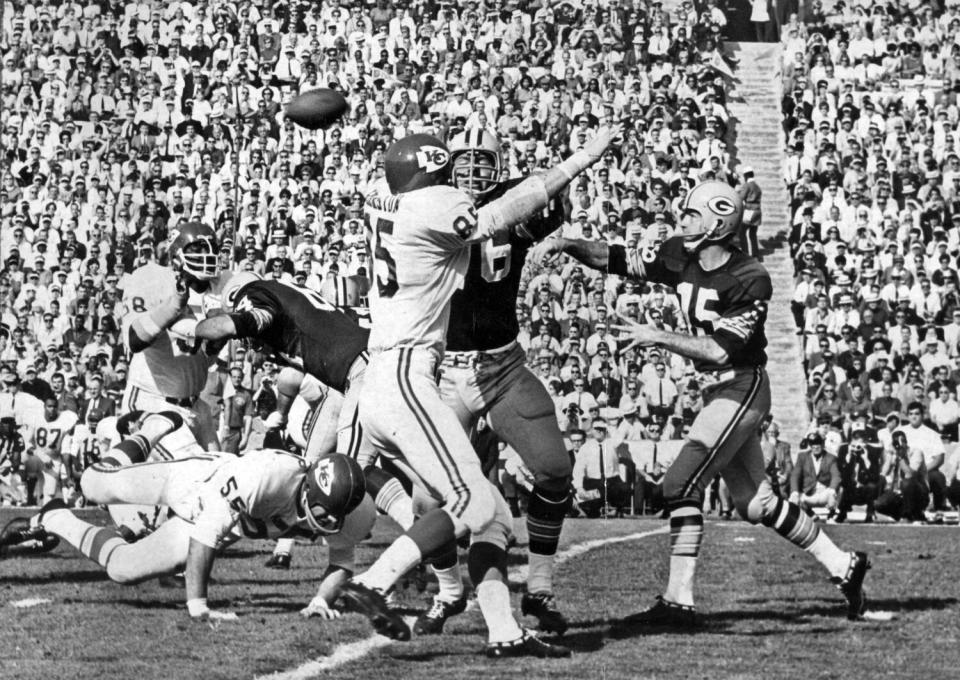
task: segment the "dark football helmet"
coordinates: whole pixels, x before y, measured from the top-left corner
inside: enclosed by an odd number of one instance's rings
[[[299,494],[299,512],[303,514],[298,518],[319,533],[330,534],[337,533],[343,525],[344,518],[360,504],[366,491],[363,471],[355,460],[344,454],[338,453],[330,453],[320,458],[308,468],[304,479],[301,483]]]
[[[444,143],[434,136],[426,134],[413,134],[397,141],[388,148],[384,157],[384,165],[387,182],[392,193],[396,194],[409,192],[432,186],[445,184],[449,181],[450,169],[450,152]]]
[[[218,241],[216,234],[212,228],[200,222],[188,222],[174,229],[171,233],[173,239],[168,250],[170,264],[181,271],[199,280],[208,281],[217,277],[220,272],[220,263]]]
[[[502,163],[500,153],[500,140],[492,134],[479,128],[472,128],[456,135],[449,142],[452,164],[452,180],[454,185],[470,194],[474,200],[482,199],[496,188],[501,181]]]

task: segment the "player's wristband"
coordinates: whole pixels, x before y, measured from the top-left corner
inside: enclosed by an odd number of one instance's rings
[[[595,162],[586,151],[580,150],[575,153],[556,167],[561,173],[571,181],[584,170]]]
[[[204,615],[210,611],[208,607],[206,598],[195,598],[193,599],[187,600],[186,604],[189,615],[194,618]]]

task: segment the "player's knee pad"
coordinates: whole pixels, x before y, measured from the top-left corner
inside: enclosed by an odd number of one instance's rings
[[[533,488],[528,505],[528,516],[537,519],[554,522],[563,520],[572,505],[572,496],[570,488],[570,479],[563,484],[549,485],[538,483]]]
[[[765,479],[760,484],[754,496],[745,503],[740,499],[735,499],[737,511],[743,518],[752,523],[761,523],[771,526],[776,518],[777,510],[782,501],[774,492],[769,482]]]
[[[482,531],[471,533],[471,543],[490,543],[505,551],[512,531],[512,516],[508,505],[499,493],[493,492],[494,504],[494,514],[493,519]]]

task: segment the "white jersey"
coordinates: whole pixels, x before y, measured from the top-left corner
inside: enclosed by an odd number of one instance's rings
[[[73,457],[81,462],[81,469],[84,470],[93,464],[99,461],[101,456],[101,442],[96,431],[91,431],[87,425],[81,423],[77,426],[71,439],[70,453]]]
[[[69,452],[70,436],[78,423],[78,415],[72,411],[64,410],[52,421],[48,421],[43,416],[33,419],[28,423],[29,433],[29,441],[28,448],[33,447],[36,454],[44,463],[48,463],[53,459],[58,458],[63,454]]]
[[[205,386],[208,370],[217,357],[209,357],[199,350],[199,342],[176,330],[183,320],[196,322],[205,318],[207,310],[220,306],[219,293],[227,277],[222,276],[211,283],[209,292],[201,293],[190,290],[187,308],[171,329],[163,330],[150,346],[133,354],[128,373],[128,386],[166,397],[183,398],[197,396]],[[125,343],[129,342],[130,327],[136,319],[147,314],[174,294],[176,289],[177,275],[172,269],[151,263],[134,271],[124,282],[123,300],[126,309],[122,324],[122,336]]]
[[[372,232],[375,280],[370,296],[370,309],[373,326],[368,346],[373,352],[398,347],[419,347],[431,349],[443,355],[452,295],[463,286],[469,262],[470,244],[491,237],[502,221],[493,210],[481,209],[479,215],[466,192],[450,186],[434,186],[395,196],[370,195],[366,204]]]
[[[278,450],[265,449],[248,452],[241,458],[230,455],[212,456],[207,476],[203,480],[197,479],[183,485],[184,493],[180,500],[169,497],[171,510],[194,523],[190,536],[199,542],[210,547],[220,547],[234,531],[235,526],[247,538],[303,537],[312,539],[317,537],[307,525],[298,521],[298,492],[309,464],[301,457]]]

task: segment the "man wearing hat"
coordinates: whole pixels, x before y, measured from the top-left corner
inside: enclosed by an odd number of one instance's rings
[[[819,432],[810,433],[801,445],[797,461],[791,473],[789,490],[791,502],[796,503],[807,512],[815,508],[825,508],[832,514],[837,506],[841,480],[841,474],[836,456],[824,452],[824,440]]]
[[[589,518],[597,518],[609,505],[615,509],[618,516],[622,516],[622,508],[629,503],[629,487],[620,475],[620,462],[616,448],[608,437],[608,424],[601,418],[596,418],[591,425],[592,438],[584,443],[577,455],[573,470],[573,483],[580,510]]]

